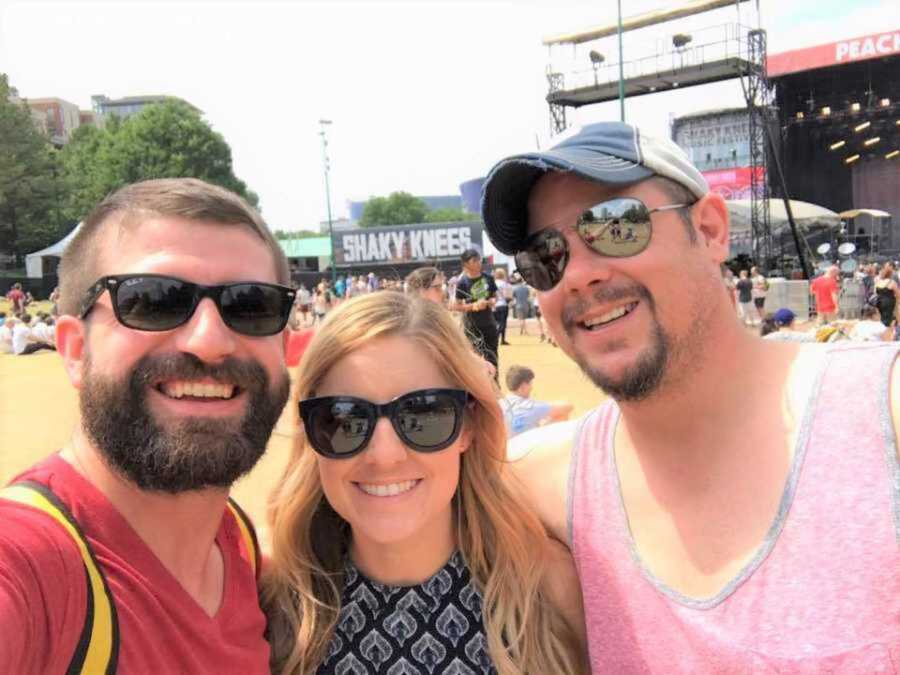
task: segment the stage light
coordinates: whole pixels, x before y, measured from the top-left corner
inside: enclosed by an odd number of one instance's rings
[[[859,112],[861,108],[861,104],[857,102],[853,102],[850,107],[852,112]]]
[[[854,132],[859,132],[871,126],[871,122],[870,121],[866,121],[854,127]]]
[[[880,101],[880,106],[883,107],[889,107],[890,105],[890,99],[888,98],[882,98]]]
[[[828,148],[833,151],[842,147],[846,144],[846,140],[841,140],[831,144]]]
[[[900,150],[895,149],[885,155],[885,159],[891,159],[899,155],[900,155]]]
[[[854,154],[844,159],[845,164],[850,164],[856,161],[860,158],[860,154]]]
[[[831,110],[830,106],[824,106],[821,110],[821,114],[824,116],[828,116],[831,114]]]
[[[880,137],[873,137],[864,141],[864,145],[868,147],[877,143],[881,140]]]
[[[590,50],[589,57],[591,62],[596,65],[602,64],[605,60],[604,55],[594,50]]]
[[[679,33],[679,34],[674,35],[672,39],[673,45],[676,49],[680,49],[684,47],[692,41],[692,36],[688,34],[683,34]]]
[[[796,114],[796,119],[799,120],[803,120],[805,116],[804,112],[800,111],[799,110]]]

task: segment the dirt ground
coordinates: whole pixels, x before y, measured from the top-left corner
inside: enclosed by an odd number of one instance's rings
[[[43,351],[27,356],[0,355],[0,485],[4,484],[19,472],[64,445],[78,419],[77,393],[70,385],[58,354]],[[574,417],[599,404],[603,396],[559,349],[540,342],[534,325],[529,327],[533,334],[518,336],[518,322],[511,322],[508,338],[512,346],[501,346],[500,357],[501,383],[507,367],[516,364],[530,366],[536,373],[534,397],[543,400],[569,400],[575,405]],[[292,408],[289,403],[277,426],[263,458],[251,473],[239,482],[233,493],[238,502],[250,513],[264,538],[266,500],[289,455],[293,426]]]

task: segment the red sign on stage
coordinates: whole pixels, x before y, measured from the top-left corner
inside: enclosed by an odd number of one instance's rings
[[[874,34],[828,44],[771,55],[767,56],[767,73],[769,77],[777,77],[783,75],[864,60],[884,57],[900,53],[900,30]]]
[[[718,193],[726,200],[751,198],[751,167],[740,167],[731,169],[715,170],[702,172],[712,192]],[[757,167],[757,174],[761,179],[764,174],[764,168]]]

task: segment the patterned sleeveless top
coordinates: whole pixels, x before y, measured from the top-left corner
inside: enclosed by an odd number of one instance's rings
[[[482,597],[474,583],[461,553],[455,552],[443,568],[422,584],[415,586],[386,586],[366,578],[348,559],[345,565],[345,580],[340,617],[325,660],[316,672],[329,675],[368,675],[375,672],[393,675],[445,674],[460,675],[496,674],[489,655],[482,617]]]

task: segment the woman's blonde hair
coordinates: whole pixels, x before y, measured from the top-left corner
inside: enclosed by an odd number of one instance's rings
[[[461,458],[459,486],[454,500],[458,546],[483,597],[484,627],[491,657],[500,675],[580,672],[582,651],[577,638],[557,608],[547,600],[548,571],[546,534],[538,519],[507,486],[504,479],[506,431],[490,379],[449,312],[433,302],[396,293],[379,293],[357,297],[335,309],[321,326],[302,358],[293,403],[311,396],[332,367],[355,350],[381,337],[401,336],[411,340],[433,357],[451,383],[469,392],[475,403],[466,409],[466,423],[473,441]],[[267,611],[274,672],[305,674],[314,672],[325,658],[340,612],[343,564],[350,538],[350,527],[327,503],[320,481],[316,457],[299,422],[290,462],[271,499],[269,517],[273,541],[273,555],[263,585],[263,604]]]

